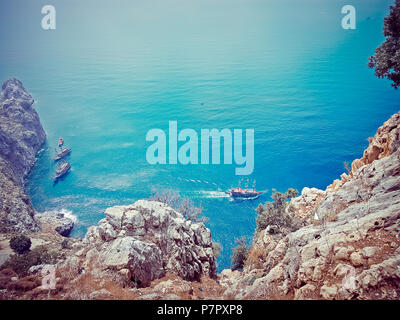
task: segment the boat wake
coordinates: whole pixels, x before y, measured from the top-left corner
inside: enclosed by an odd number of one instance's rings
[[[245,201],[258,199],[261,196],[259,195],[252,197],[239,197],[231,198],[231,201]]]
[[[205,184],[217,186],[218,185],[214,182],[210,182],[205,180],[192,179],[186,178],[182,178],[178,177],[178,180],[182,180],[187,182],[196,183],[203,183]]]
[[[220,191],[195,191],[194,193],[198,195],[199,197],[204,198],[214,199],[221,198],[227,198],[230,196],[224,192]]]

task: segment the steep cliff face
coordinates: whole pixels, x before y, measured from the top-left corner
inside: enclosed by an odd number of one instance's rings
[[[34,213],[29,197],[24,192],[24,179],[32,168],[35,162],[35,157],[40,147],[45,142],[45,133],[40,122],[37,112],[33,108],[34,101],[32,97],[25,89],[19,80],[12,78],[4,83],[0,95],[0,209],[0,232],[21,232],[38,231],[39,227],[33,217]]]
[[[9,163],[20,185],[22,186],[24,177],[28,174],[35,162],[36,153],[45,140],[45,133],[41,124],[37,113],[33,107],[34,101],[31,95],[25,89],[19,80],[12,78],[3,84],[0,96],[0,157]]]
[[[57,286],[51,293],[51,297],[55,299],[198,299],[221,298],[224,288],[217,283],[216,264],[212,248],[211,233],[202,223],[196,223],[185,219],[182,214],[160,202],[145,200],[140,200],[131,205],[111,207],[105,210],[105,217],[95,226],[90,227],[84,239],[65,239],[54,231],[52,217],[49,222],[46,215],[41,218],[42,228],[41,232],[31,233],[32,247],[46,253],[45,258],[56,257],[50,262],[42,262],[38,265],[36,261],[30,267],[28,273],[17,273],[12,270],[13,263],[0,268],[0,299],[48,299],[50,290],[41,288],[42,275],[40,271],[44,264],[56,265]],[[11,234],[0,234],[0,263],[9,257],[11,250],[7,247]]]
[[[45,138],[36,113],[32,108],[33,100],[17,79],[11,79],[4,84],[0,99],[0,248],[3,252],[11,236],[2,232],[14,231],[21,232],[38,231],[40,223],[43,231],[31,235],[34,244],[47,246],[48,250],[62,253],[57,263],[57,289],[52,293],[54,298],[93,299],[344,299],[400,299],[400,112],[394,115],[380,127],[361,158],[353,161],[350,173],[345,173],[325,190],[304,187],[300,196],[291,200],[286,212],[302,219],[303,227],[292,233],[279,233],[279,228],[267,228],[256,235],[249,251],[243,272],[226,270],[217,276],[210,231],[201,223],[194,223],[185,219],[179,212],[159,202],[142,200],[131,205],[108,208],[99,224],[90,228],[84,239],[69,239],[67,245],[56,231],[67,234],[73,226],[66,217],[52,213],[35,215],[29,199],[23,191],[24,178],[34,164],[36,152]],[[40,274],[17,275],[11,270],[1,270],[0,277],[0,297],[9,298],[47,299],[49,291],[40,288]],[[17,282],[33,281],[32,290],[20,290],[10,281],[11,277],[20,277]],[[34,266],[33,270],[39,270],[41,266]]]
[[[140,200],[129,206],[120,206],[109,208],[105,211],[106,218],[101,220],[98,225],[89,229],[83,241],[84,247],[77,255],[83,259],[79,261],[81,268],[89,271],[93,274],[100,274],[104,271],[117,274],[127,282],[135,281],[141,286],[148,286],[151,281],[162,277],[168,272],[187,280],[198,280],[203,276],[216,277],[216,266],[212,246],[210,231],[201,223],[193,223],[185,218],[178,212],[164,204],[154,201]],[[66,264],[72,265],[73,261]]]
[[[300,299],[400,299],[400,134],[400,113],[396,113],[379,128],[362,158],[354,161],[350,175],[345,174],[325,191],[309,189],[303,190],[301,197],[290,200],[295,215],[302,217],[310,224],[288,235],[268,234],[267,229],[262,231],[254,240],[243,273],[224,271],[222,275],[222,282],[229,288],[225,292],[225,297],[257,299],[271,298]]]

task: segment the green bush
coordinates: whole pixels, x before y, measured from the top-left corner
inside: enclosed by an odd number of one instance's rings
[[[294,216],[287,213],[288,200],[297,196],[298,191],[295,189],[289,189],[284,193],[276,192],[272,195],[273,201],[271,202],[267,202],[263,205],[261,204],[257,207],[256,211],[258,215],[256,219],[257,229],[256,227],[256,232],[259,232],[265,229],[270,225],[276,225],[280,228],[284,228],[290,231],[297,230],[300,226],[300,221]]]
[[[55,264],[60,257],[60,253],[57,251],[51,251],[47,250],[44,246],[40,246],[32,250],[23,254],[17,254],[11,255],[9,259],[2,265],[2,269],[9,268],[13,270],[19,275],[24,275],[28,273],[29,268],[36,265],[47,264]]]
[[[241,237],[240,239],[234,239],[237,244],[237,246],[233,249],[232,258],[231,256],[232,261],[231,264],[232,262],[231,270],[233,271],[237,270],[242,271],[243,269],[244,263],[247,257],[247,248],[246,241],[245,237]]]
[[[212,242],[212,248],[214,257],[217,258],[219,257],[221,252],[222,248],[221,244],[217,242]]]
[[[155,191],[149,200],[153,201],[157,201],[165,204],[173,208],[179,212],[188,220],[194,223],[200,223],[198,222],[206,223],[210,218],[203,216],[203,210],[202,206],[198,207],[193,203],[193,201],[187,198],[182,198],[177,192],[168,190],[161,192]]]
[[[11,248],[14,252],[18,254],[22,254],[29,251],[29,250],[31,246],[31,242],[30,238],[24,235],[19,235],[11,238],[9,243]]]

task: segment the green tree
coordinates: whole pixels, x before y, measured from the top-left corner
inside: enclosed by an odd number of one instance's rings
[[[166,190],[162,192],[155,191],[149,200],[153,201],[157,201],[165,204],[173,208],[182,214],[186,219],[191,221],[194,223],[205,223],[209,221],[208,217],[204,216],[203,212],[204,210],[202,206],[198,207],[195,205],[193,201],[188,198],[182,198],[177,192],[170,190]]]
[[[400,0],[396,0],[395,5],[390,7],[390,13],[384,20],[383,33],[386,38],[384,42],[375,50],[375,55],[370,57],[369,58],[368,66],[375,69],[375,75],[379,78],[387,78],[393,82],[392,85],[396,90],[400,85]]]
[[[297,218],[287,212],[288,200],[289,200],[297,196],[298,192],[296,189],[289,188],[285,193],[278,192],[274,192],[272,196],[273,202],[267,202],[263,205],[260,203],[256,210],[258,216],[256,220],[257,226],[256,232],[260,232],[266,228],[270,225],[276,225],[281,228],[285,228],[291,231],[297,230],[300,225],[300,223]]]
[[[22,254],[27,252],[29,251],[31,246],[31,242],[30,238],[24,235],[18,235],[11,238],[9,243],[11,248],[14,252],[18,254]]]
[[[214,257],[217,258],[219,257],[221,252],[222,248],[221,244],[217,242],[212,242],[212,248]]]
[[[234,239],[237,244],[237,246],[233,249],[232,258],[231,256],[232,261],[231,264],[232,262],[231,270],[233,271],[237,270],[242,271],[243,269],[245,259],[246,261],[247,255],[247,249],[246,238],[242,236],[240,239]]]

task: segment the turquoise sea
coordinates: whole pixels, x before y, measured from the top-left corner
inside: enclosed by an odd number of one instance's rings
[[[115,205],[128,204],[151,195],[153,190],[174,190],[204,208],[214,241],[221,242],[223,249],[217,265],[219,270],[230,266],[230,257],[235,237],[246,236],[250,242],[255,226],[255,206],[270,199],[271,191],[257,200],[242,202],[231,202],[223,192],[237,184],[239,177],[235,175],[235,165],[151,165],[146,162],[146,148],[151,144],[145,140],[147,131],[154,128],[168,129],[168,121],[177,120],[179,129],[255,129],[255,170],[249,178],[257,180],[257,188],[284,191],[291,186],[300,190],[305,186],[324,188],[345,171],[342,163],[359,157],[378,127],[400,108],[400,93],[393,89],[388,81],[377,79],[366,65],[368,58],[383,40],[382,30],[383,18],[388,14],[389,0],[351,0],[357,11],[357,30],[344,30],[341,26],[341,9],[348,1],[308,0],[190,0],[44,1],[2,0],[0,4],[0,82],[14,76],[20,79],[36,101],[36,107],[47,135],[47,141],[29,178],[27,190],[37,211],[62,210],[76,216],[78,220],[72,237],[82,237],[88,227],[103,218],[105,208]],[[56,167],[51,160],[59,137],[63,137],[67,146],[72,148],[70,159],[72,170],[66,178],[55,185],[50,181]],[[57,9],[57,30],[44,31],[41,27],[41,7],[50,3]]]

